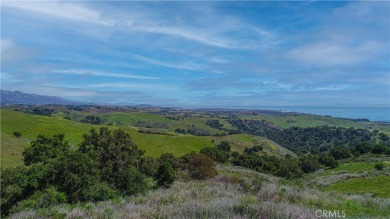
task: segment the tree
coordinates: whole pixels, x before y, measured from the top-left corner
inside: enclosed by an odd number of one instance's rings
[[[188,167],[189,173],[190,171],[190,176],[195,179],[206,179],[214,176],[218,174],[215,168],[215,164],[213,160],[207,156],[203,154],[193,154],[189,160]]]
[[[202,149],[201,149],[200,153],[204,154],[211,158],[212,159],[217,162],[224,163],[228,161],[230,156],[230,154],[228,152],[220,150],[216,148],[207,147]]]
[[[349,158],[351,157],[351,153],[349,149],[342,147],[337,146],[337,147],[332,148],[330,152],[331,155],[337,160]]]
[[[300,158],[300,165],[303,172],[308,173],[313,172],[321,168],[319,161],[315,157],[311,156],[304,156]]]
[[[170,163],[165,161],[164,163],[163,161],[159,168],[155,177],[157,180],[157,185],[161,187],[168,188],[169,188],[174,181],[176,177],[176,173],[174,169]]]
[[[141,193],[145,193],[145,192],[153,187],[153,184],[151,180],[145,175],[138,171],[135,167],[131,166],[129,166],[124,170],[126,171],[121,172],[121,175],[119,175],[119,179],[117,180],[116,187],[121,193],[123,195],[133,195]]]
[[[385,146],[381,145],[376,145],[374,146],[373,146],[371,150],[373,154],[386,154],[387,150],[388,150]]]
[[[282,161],[278,170],[276,173],[277,176],[284,177],[288,179],[297,178],[302,176],[302,171],[299,167],[298,161],[295,159],[291,159],[287,160],[284,160]]]
[[[332,168],[332,169],[337,167],[338,166],[338,162],[337,161],[334,157],[330,156],[327,154],[320,154],[320,155],[318,159],[321,164],[328,167]]]
[[[229,152],[231,152],[231,147],[228,142],[224,141],[223,141],[217,145],[217,148],[222,151]]]
[[[129,135],[122,130],[114,130],[112,133],[107,127],[101,127],[98,133],[95,129],[91,129],[90,135],[83,135],[84,139],[79,148],[79,152],[91,154],[99,162],[98,167],[101,172],[102,180],[106,181],[110,185],[117,185],[121,177],[125,175],[129,166],[138,166],[142,156],[144,154],[144,150],[138,148],[138,146],[134,143]]]
[[[64,134],[58,134],[51,137],[44,135],[38,135],[37,139],[31,142],[31,146],[23,151],[24,161],[25,165],[29,166],[29,165],[40,162],[44,162],[49,159],[58,157],[66,154],[70,152],[68,141],[64,141]]]
[[[69,202],[74,203],[82,201],[89,201],[94,200],[90,193],[86,193],[90,187],[92,187],[97,184],[100,180],[100,171],[99,167],[98,162],[89,155],[85,153],[72,152],[66,156],[61,157],[52,161],[54,166],[50,169],[52,177],[53,178],[52,183],[57,186],[59,190],[65,193]]]

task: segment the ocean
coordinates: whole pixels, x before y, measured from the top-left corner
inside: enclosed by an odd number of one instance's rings
[[[364,119],[362,118],[368,119],[371,121],[377,121],[390,122],[390,108],[384,107],[375,107],[371,108],[367,107],[298,107],[282,106],[277,107],[256,107],[256,109],[261,109],[278,110],[290,112],[294,112],[307,113],[317,115],[337,117],[341,118],[358,119]],[[255,107],[250,107],[255,110]]]

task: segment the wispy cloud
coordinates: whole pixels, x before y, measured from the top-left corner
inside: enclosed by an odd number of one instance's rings
[[[93,23],[101,25],[105,25],[110,26],[114,25],[114,21],[104,18],[98,11],[90,9],[78,3],[74,3],[58,1],[41,1],[43,2],[35,1],[2,1],[2,7],[22,10],[34,13],[44,14],[44,15],[48,16],[77,21]]]
[[[323,42],[315,44],[305,45],[294,49],[288,53],[288,57],[291,59],[303,62],[308,64],[325,65],[351,65],[359,63],[363,61],[372,59],[372,57],[378,50],[382,48],[378,43],[372,42],[365,43],[364,45],[358,46],[343,44],[336,42],[328,41],[330,42]]]
[[[135,89],[150,90],[159,91],[157,90],[170,91],[174,90],[178,91],[180,89],[174,86],[165,84],[149,83],[123,83],[119,82],[121,83],[100,83],[88,85],[88,87],[93,88],[113,88],[118,89],[116,88]]]
[[[151,80],[160,79],[157,77],[151,77],[138,75],[130,74],[122,74],[114,73],[102,72],[93,70],[79,69],[66,69],[64,70],[55,70],[51,71],[54,73],[63,74],[69,74],[82,75],[91,76],[108,77],[117,78],[121,78],[138,79]]]
[[[128,53],[128,56],[132,58],[146,63],[164,67],[177,69],[188,70],[203,70],[207,67],[204,65],[192,62],[178,63],[170,63],[154,59],[139,55],[138,54]]]

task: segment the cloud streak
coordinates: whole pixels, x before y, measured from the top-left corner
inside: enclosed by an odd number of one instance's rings
[[[55,70],[51,71],[54,73],[61,74],[71,74],[78,75],[93,76],[104,77],[121,78],[134,79],[153,80],[160,79],[157,77],[152,77],[137,75],[132,74],[128,74],[110,73],[97,71],[93,70],[81,69],[67,69],[63,70]]]

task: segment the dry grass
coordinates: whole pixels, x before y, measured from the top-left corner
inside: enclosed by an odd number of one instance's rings
[[[280,178],[255,172],[247,169],[228,166],[218,166],[219,175],[211,179],[202,181],[188,180],[184,174],[173,185],[170,189],[160,189],[152,191],[144,195],[126,198],[121,200],[96,203],[79,204],[75,206],[67,205],[55,206],[49,209],[24,211],[11,216],[11,218],[141,218],[260,218],[315,218],[315,211],[319,209],[336,210],[346,210],[349,217],[381,217],[386,218],[390,213],[390,199],[382,199],[369,196],[354,195],[350,196],[320,191],[316,189],[302,188],[292,185],[286,185]]]

